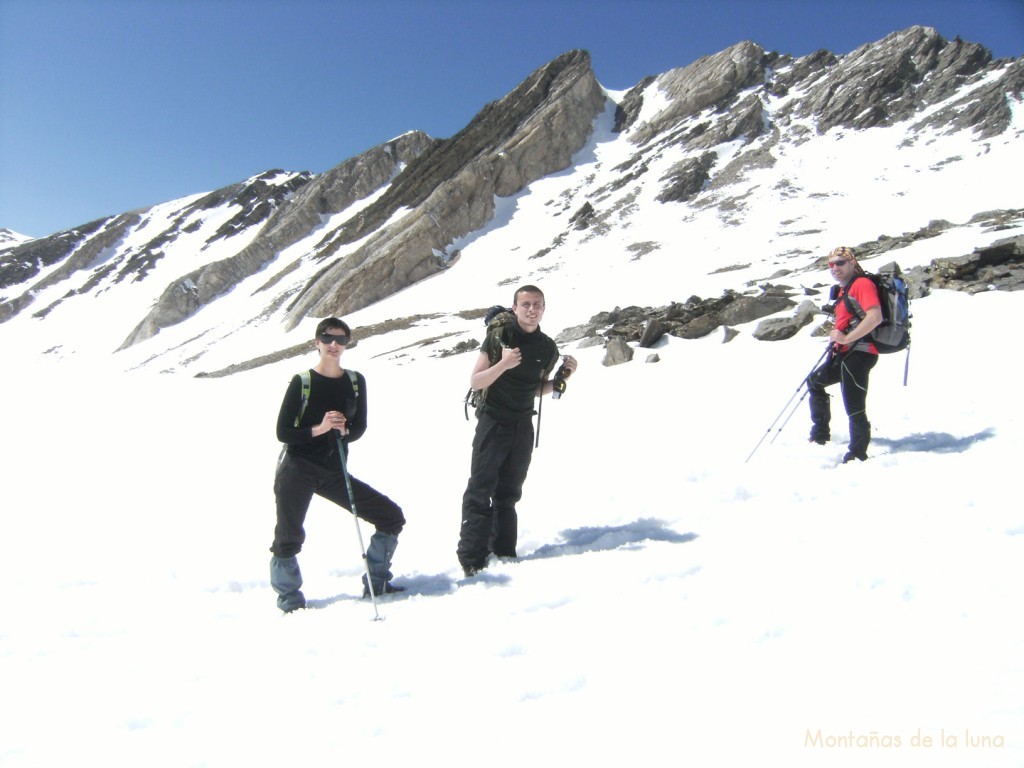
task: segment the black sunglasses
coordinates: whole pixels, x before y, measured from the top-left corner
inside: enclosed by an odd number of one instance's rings
[[[341,346],[346,346],[349,342],[349,336],[342,334],[321,333],[318,340],[325,345],[329,345],[333,342]]]
[[[828,263],[829,268],[836,267],[841,267],[847,265],[848,261],[844,259],[837,259]]]

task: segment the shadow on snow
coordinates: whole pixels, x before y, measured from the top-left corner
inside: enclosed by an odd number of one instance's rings
[[[638,547],[644,542],[655,541],[673,543],[686,543],[698,538],[694,533],[679,534],[661,520],[646,518],[619,526],[587,527],[565,530],[560,533],[561,543],[543,545],[530,554],[517,558],[519,562]],[[453,578],[450,574],[420,575],[400,578],[396,581],[406,588],[405,592],[380,598],[384,603],[416,596],[435,596],[453,593],[459,586],[482,585],[487,588],[506,585],[513,579],[508,574],[485,571],[468,578]],[[341,601],[360,600],[357,596],[341,594],[330,598],[307,601],[307,608],[323,608]]]
[[[880,438],[873,438],[872,442],[879,446],[887,448],[890,453],[913,452],[948,453],[962,453],[977,443],[994,437],[996,433],[993,428],[989,428],[973,435],[960,437],[948,433],[938,432],[917,433],[901,438],[894,439]]]
[[[660,520],[646,518],[620,526],[594,527],[586,527],[562,531],[560,535],[565,541],[559,544],[550,544],[542,546],[519,560],[532,560],[602,551],[608,551],[648,541],[659,541],[673,543],[684,543],[694,540],[697,536],[693,533],[681,534],[673,530]]]

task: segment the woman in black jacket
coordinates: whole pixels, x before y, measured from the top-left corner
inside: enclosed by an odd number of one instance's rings
[[[358,516],[376,527],[365,554],[375,596],[396,592],[404,588],[391,584],[391,563],[405,519],[400,507],[390,499],[362,481],[350,476],[353,498],[350,499],[339,448],[348,454],[348,445],[363,436],[367,425],[366,381],[362,374],[341,368],[341,357],[351,336],[349,326],[338,318],[327,318],[319,323],[314,342],[320,356],[316,367],[293,377],[285,394],[277,419],[277,437],[286,447],[278,466],[274,484],[277,518],[270,570],[272,587],[278,595],[277,604],[282,611],[289,612],[305,606],[305,599],[301,591],[302,581],[297,558],[305,539],[304,520],[314,493],[350,511],[354,502]],[[363,575],[364,597],[370,596],[370,587]]]

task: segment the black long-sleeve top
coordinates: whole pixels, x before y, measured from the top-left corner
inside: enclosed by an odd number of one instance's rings
[[[358,440],[365,432],[367,425],[366,381],[362,374],[356,373],[358,388],[358,397],[347,372],[336,378],[323,376],[311,368],[309,400],[298,426],[294,425],[301,406],[301,380],[298,373],[292,378],[284,396],[278,416],[276,430],[278,440],[286,444],[288,453],[328,467],[337,463],[337,432],[333,430],[313,438],[312,431],[313,427],[320,424],[328,411],[338,411],[346,415],[348,432],[343,441],[347,453],[348,443]]]

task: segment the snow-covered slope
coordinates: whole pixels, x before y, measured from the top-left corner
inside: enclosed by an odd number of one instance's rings
[[[872,373],[868,405],[874,435],[869,462],[840,465],[847,430],[837,406],[830,445],[809,445],[801,382],[825,347],[809,326],[785,342],[758,342],[744,325],[734,339],[667,337],[626,364],[605,367],[600,346],[564,345],[581,363],[560,401],[547,400],[520,514],[519,563],[499,563],[466,583],[454,555],[474,424],[461,409],[475,353],[442,354],[483,330],[459,311],[510,301],[516,285],[534,281],[547,291],[544,330],[552,335],[616,305],[655,304],[753,287],[779,273],[794,287],[829,283],[818,259],[831,247],[913,232],[940,217],[956,226],[884,254],[909,268],[1021,232],[1019,224],[991,232],[971,218],[984,209],[1021,207],[1007,168],[1022,168],[1019,103],[1006,133],[988,139],[903,125],[853,130],[716,147],[719,165],[739,172],[718,177],[690,202],[658,202],[659,178],[687,158],[671,143],[641,157],[648,170],[623,184],[643,119],[622,133],[612,130],[624,93],[613,94],[571,167],[499,200],[491,225],[456,242],[449,268],[347,318],[358,330],[343,362],[366,375],[370,429],[352,448],[350,470],[400,502],[408,519],[395,560],[396,579],[409,593],[382,603],[379,623],[360,594],[361,557],[352,519],[318,498],[311,506],[301,563],[311,610],[282,616],[267,581],[274,516],[275,419],[289,377],[312,362],[313,317],[284,332],[286,305],[320,266],[312,256],[324,236],[372,203],[384,186],[334,215],[228,294],[136,346],[113,352],[167,282],[132,278],[126,253],[155,255],[149,244],[180,222],[148,273],[185,271],[253,241],[247,227],[228,239],[213,237],[243,206],[179,200],[92,228],[125,235],[95,262],[129,269],[124,280],[90,269],[34,291],[30,308],[1,323],[0,426],[3,616],[0,628],[0,766],[58,766],[97,760],[108,766],[329,766],[370,761],[556,765],[1019,766],[1024,763],[1024,650],[1018,617],[1024,582],[1024,524],[1014,479],[1024,437],[1004,335],[1019,319],[1021,292],[936,290],[915,303],[908,386],[903,386],[904,355],[883,358]],[[305,350],[223,378],[193,376],[305,343]],[[582,230],[569,221],[588,201],[595,210]],[[381,322],[396,330],[359,335]],[[767,99],[769,115],[787,105]]]
[[[599,311],[630,305],[658,305],[735,290],[756,293],[760,284],[783,275],[788,285],[809,287],[828,279],[820,271],[820,257],[836,244],[861,245],[920,231],[938,219],[950,224],[942,233],[886,254],[908,269],[940,256],[958,256],[1020,231],[1021,218],[998,231],[973,217],[996,210],[1020,210],[1021,200],[1012,169],[1024,164],[1024,116],[1018,87],[1022,66],[1016,59],[983,64],[985,51],[972,43],[947,43],[929,30],[915,28],[828,62],[766,54],[749,43],[652,79],[625,93],[606,93],[605,108],[565,170],[536,179],[514,194],[493,199],[494,214],[485,226],[456,237],[436,257],[442,271],[350,316],[359,325],[424,315],[443,325],[446,345],[470,338],[477,328],[457,314],[504,300],[515,283],[535,282],[574,299],[575,312],[551,316],[552,331],[583,323]],[[390,217],[365,237],[349,242],[344,233],[365,228],[364,216],[392,192],[409,160],[416,180],[443,167],[446,146],[419,136],[400,137],[322,176],[268,172],[228,189],[174,201],[0,253],[0,336],[6,347],[30,355],[83,358],[126,371],[140,367],[196,374],[285,353],[306,338],[315,319],[294,314],[310,292],[330,293],[317,282],[367,255],[367,243],[386,245],[389,232],[413,250],[424,245],[403,221],[433,217],[431,198],[416,210],[389,205]],[[974,64],[970,77],[920,65],[922,82],[898,81],[907,93],[881,118],[869,66],[884,68],[918,51]],[[998,103],[1006,118],[964,126],[948,116],[980,103]],[[873,105],[864,115],[835,116],[843,101]],[[86,336],[77,331],[99,310],[111,321]],[[718,100],[693,90],[702,82],[719,83]],[[464,169],[437,189],[470,183]],[[468,286],[453,304],[450,299],[449,281]],[[740,77],[728,69],[738,61],[753,70]],[[410,332],[422,340],[438,335],[434,328]],[[65,329],[53,344],[54,325]]]

